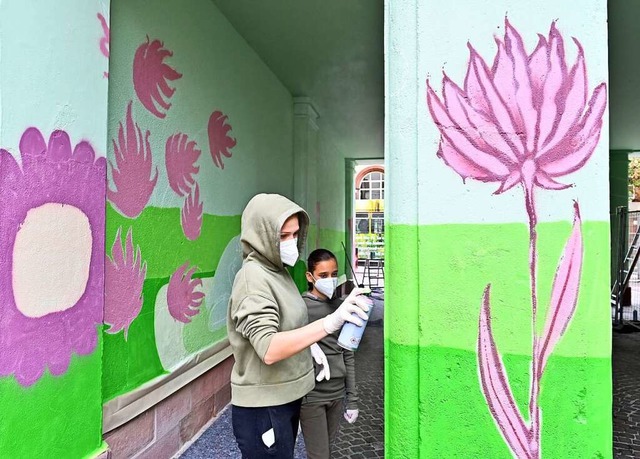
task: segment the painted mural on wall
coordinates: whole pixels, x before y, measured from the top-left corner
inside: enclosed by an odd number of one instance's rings
[[[106,18],[100,13],[98,13],[97,16],[101,26],[103,34],[99,41],[99,48],[102,55],[106,58],[108,64],[109,55],[110,33],[108,22]],[[109,75],[106,70],[103,74],[106,79]]]
[[[64,130],[53,131],[47,142],[39,129],[32,127],[23,133],[19,146],[21,165],[5,149],[0,149],[0,257],[3,265],[0,277],[0,376],[13,375],[22,386],[32,386],[47,370],[53,375],[63,375],[67,370],[73,355],[88,355],[95,349],[98,338],[98,327],[102,320],[102,286],[104,251],[104,229],[103,194],[106,166],[104,158],[97,158],[92,145],[84,140],[72,147],[70,136]]]
[[[218,272],[233,277],[239,268],[239,262],[221,259],[216,270],[203,270],[200,266],[215,266],[216,253],[240,230],[236,223],[230,235],[228,231],[213,231],[221,217],[205,214],[201,188],[216,178],[202,175],[202,161],[211,161],[219,169],[223,169],[222,157],[231,158],[230,150],[237,144],[228,134],[232,128],[223,112],[215,110],[209,119],[202,122],[209,137],[211,156],[202,156],[196,137],[187,132],[189,125],[166,137],[164,124],[177,102],[174,96],[183,76],[170,61],[174,53],[160,39],[147,37],[131,54],[131,88],[135,98],[127,102],[124,118],[113,132],[108,191],[107,238],[114,241],[111,255],[107,260],[105,322],[108,326],[105,348],[108,375],[105,380],[105,398],[110,399],[164,373],[173,371],[196,353],[214,344],[226,336],[226,324],[216,319],[225,310],[228,300],[223,289],[213,287]],[[151,204],[155,197],[155,203],[164,201],[163,197],[176,196],[182,200],[181,208]],[[150,124],[144,110],[157,119]],[[165,147],[162,153],[157,146],[159,142]],[[124,248],[122,237],[126,233]]]
[[[545,318],[539,318],[537,225],[539,212],[535,197],[538,192],[568,189],[571,185],[557,180],[582,168],[590,158],[599,141],[606,104],[606,84],[599,83],[589,95],[586,66],[582,44],[574,38],[577,54],[575,62],[567,62],[565,55],[565,39],[553,21],[548,36],[539,35],[538,44],[531,52],[527,52],[521,35],[506,19],[504,38],[496,38],[497,52],[491,65],[469,44],[470,58],[464,83],[460,86],[443,74],[441,97],[427,81],[427,104],[432,117],[440,132],[439,157],[465,180],[469,178],[498,185],[495,195],[517,187],[522,190],[529,231],[529,276],[532,344],[531,349],[528,412],[526,416],[518,408],[498,346],[493,336],[490,298],[491,284],[486,285],[481,301],[477,343],[477,361],[480,387],[494,421],[511,453],[518,458],[540,458],[542,450],[541,428],[543,415],[540,405],[540,393],[549,357],[569,326],[577,308],[583,257],[582,226],[578,202],[566,202],[567,214],[573,206],[573,228],[561,254],[556,270]]]

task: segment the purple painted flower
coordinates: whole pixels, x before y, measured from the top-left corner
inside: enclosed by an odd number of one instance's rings
[[[169,137],[166,142],[165,155],[165,161],[169,183],[170,187],[180,196],[189,193],[195,181],[194,175],[198,173],[199,169],[195,164],[201,153],[197,146],[195,141],[188,141],[187,135],[179,133]]]
[[[203,208],[203,204],[200,200],[198,183],[196,185],[185,199],[181,214],[181,225],[186,238],[190,240],[195,240],[200,236],[202,223]]]
[[[104,16],[100,13],[98,13],[97,16],[101,24],[103,31],[103,35],[100,40],[99,45],[100,50],[104,57],[109,58],[109,53],[110,33],[109,26]],[[104,76],[108,78],[108,72],[104,72]]]
[[[190,263],[187,261],[174,272],[171,277],[168,285],[167,296],[167,302],[171,316],[177,320],[184,323],[189,323],[192,317],[198,314],[204,297],[204,292],[196,291],[196,287],[202,287],[202,282],[201,278],[191,279],[197,268],[193,267],[186,273]]]
[[[116,165],[110,162],[112,179],[115,186],[115,190],[108,188],[107,197],[122,214],[130,218],[135,218],[140,214],[148,202],[158,179],[158,172],[156,167],[155,177],[152,177],[153,159],[149,140],[150,132],[146,131],[144,138],[140,127],[132,120],[132,102],[129,102],[126,117],[126,130],[120,122],[118,133],[118,142],[114,139],[112,140]]]
[[[105,214],[104,205],[106,162],[104,158],[96,158],[92,145],[82,140],[73,149],[67,132],[54,130],[47,143],[39,130],[32,127],[23,132],[19,147],[22,166],[5,150],[0,151],[0,376],[13,375],[22,386],[33,385],[48,368],[53,376],[66,373],[72,354],[86,355],[92,353],[96,346],[99,325],[102,321],[104,264],[104,234]]]
[[[236,140],[228,135],[228,132],[232,129],[231,125],[227,124],[227,116],[222,114],[220,111],[215,111],[211,114],[208,125],[209,146],[211,155],[215,165],[224,170],[223,156],[228,158],[232,156],[231,152],[229,150],[237,144]]]
[[[139,314],[143,304],[142,290],[146,274],[147,264],[143,263],[139,245],[134,249],[132,238],[132,228],[128,230],[126,238],[126,252],[122,250],[121,227],[117,231],[111,252],[111,258],[106,259],[105,286],[105,306],[104,323],[110,327],[105,332],[115,334],[124,329],[124,336],[126,340],[129,327],[133,321]]]
[[[602,83],[596,87],[587,103],[588,86],[583,49],[578,40],[574,39],[578,52],[576,61],[570,68],[565,58],[563,37],[552,23],[548,39],[540,35],[538,45],[531,54],[527,55],[521,35],[505,20],[505,39],[496,38],[498,50],[491,68],[469,43],[470,60],[463,88],[458,87],[445,73],[443,77],[442,101],[427,82],[427,101],[432,116],[441,134],[438,156],[464,178],[468,177],[485,182],[500,182],[497,193],[501,193],[520,183],[530,192],[536,186],[548,189],[561,189],[569,186],[555,180],[577,170],[586,163],[598,143],[606,101],[606,84]]]
[[[140,101],[147,110],[159,118],[167,116],[156,105],[160,106],[166,112],[172,105],[164,99],[170,99],[176,90],[168,85],[168,81],[175,81],[183,76],[163,61],[173,55],[172,51],[165,49],[162,41],[156,40],[150,42],[147,36],[147,41],[139,46],[135,53],[133,64],[133,82],[135,91]]]

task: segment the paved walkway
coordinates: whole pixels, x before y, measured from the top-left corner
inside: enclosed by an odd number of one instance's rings
[[[360,414],[356,424],[350,425],[344,421],[331,459],[351,459],[384,458],[384,390],[383,365],[384,359],[382,318],[383,310],[382,301],[377,301],[372,313],[371,319],[356,355],[356,372],[359,395]],[[179,457],[183,459],[240,459],[241,455],[236,445],[231,423],[231,411],[228,406],[207,430]],[[303,437],[299,434],[295,459],[306,459]]]
[[[640,333],[613,333],[613,422],[614,458],[640,458]]]

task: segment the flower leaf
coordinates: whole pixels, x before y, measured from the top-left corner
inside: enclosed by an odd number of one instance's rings
[[[499,354],[492,334],[489,296],[490,292],[490,283],[484,291],[479,321],[479,332],[477,345],[479,374],[482,390],[493,418],[506,442],[515,456],[519,458],[532,458],[529,450],[530,432],[522,417],[514,399],[509,383],[505,367]]]
[[[550,306],[547,313],[545,327],[540,343],[538,359],[540,363],[537,378],[541,377],[547,361],[555,346],[564,333],[570,322],[576,309],[581,273],[583,250],[579,204],[574,202],[574,219],[572,232],[565,246],[556,271],[552,289]]]

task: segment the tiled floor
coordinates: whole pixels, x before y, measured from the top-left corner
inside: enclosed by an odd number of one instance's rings
[[[332,458],[339,459],[384,458],[384,410],[383,365],[384,360],[383,343],[383,301],[377,302],[359,348],[356,352],[356,373],[360,403],[360,415],[358,421],[352,426],[343,421]],[[227,408],[213,424],[182,455],[181,459],[237,459],[241,457],[232,432],[230,409]],[[306,459],[302,435],[299,435],[295,459]]]

